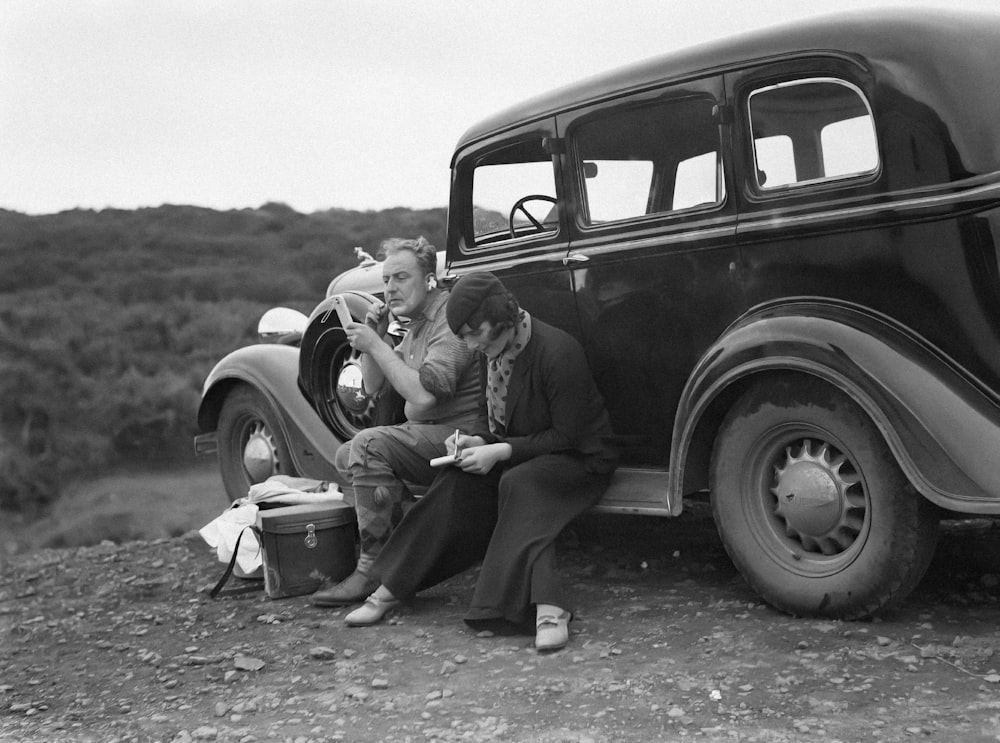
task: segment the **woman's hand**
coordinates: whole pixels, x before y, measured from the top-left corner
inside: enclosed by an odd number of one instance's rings
[[[460,454],[463,450],[484,445],[485,441],[482,437],[462,434],[456,431],[456,433],[449,436],[445,441],[446,450],[448,454],[456,455],[456,452]]]
[[[495,443],[475,446],[461,451],[456,465],[464,471],[474,474],[485,475],[499,462],[506,461],[511,457],[511,446],[506,443]]]

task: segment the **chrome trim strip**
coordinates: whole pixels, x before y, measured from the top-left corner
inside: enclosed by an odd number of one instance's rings
[[[831,209],[800,216],[775,215],[777,208],[758,213],[744,214],[739,223],[738,232],[742,235],[774,230],[779,227],[818,224],[831,221],[843,222],[847,220],[873,216],[888,212],[904,212],[962,203],[977,198],[996,198],[1000,208],[1000,183],[995,182],[977,186],[973,186],[956,193],[950,185],[947,194],[934,194],[854,207]]]
[[[628,240],[615,240],[611,238],[603,239],[595,237],[590,237],[571,243],[570,247],[572,252],[584,254],[588,251],[601,250],[603,255],[609,252],[627,251],[694,241],[703,242],[718,238],[722,239],[735,236],[736,225],[734,221],[724,227],[717,227],[700,230],[696,228],[675,231],[670,234],[658,234],[654,236]],[[706,246],[706,250],[716,246]]]

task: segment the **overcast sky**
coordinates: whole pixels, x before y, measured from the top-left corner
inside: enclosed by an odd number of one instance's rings
[[[631,0],[616,3],[563,0],[0,0],[0,207],[38,215],[79,207],[99,209],[186,204],[222,209],[253,207],[276,200],[305,213],[330,208],[443,207],[447,201],[449,159],[457,138],[475,121],[522,99],[603,70],[696,43],[794,19],[874,6],[954,6],[1000,13],[998,0]]]

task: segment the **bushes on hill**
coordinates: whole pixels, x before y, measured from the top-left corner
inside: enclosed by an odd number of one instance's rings
[[[201,385],[213,364],[233,349],[254,342],[258,317],[270,306],[286,305],[307,313],[320,300],[330,278],[356,264],[352,248],[358,244],[373,253],[384,237],[422,235],[443,247],[446,210],[361,212],[334,210],[302,215],[281,204],[267,204],[260,208],[220,212],[201,208],[169,206],[137,210],[72,211],[37,217],[0,210],[0,369],[0,506],[30,511],[44,508],[70,479],[127,461],[189,458]]]

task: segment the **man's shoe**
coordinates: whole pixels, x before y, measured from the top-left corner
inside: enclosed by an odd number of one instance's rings
[[[355,604],[364,600],[379,586],[380,582],[378,578],[355,570],[351,575],[333,587],[316,591],[311,597],[311,603],[316,606],[325,607],[341,606]]]
[[[394,598],[382,599],[373,593],[365,601],[363,605],[346,615],[345,620],[347,625],[356,627],[374,625],[381,621],[388,612],[399,605],[400,601]]]
[[[571,615],[567,610],[558,615],[545,614],[537,617],[535,647],[541,651],[552,651],[562,649],[568,642],[568,623]]]

